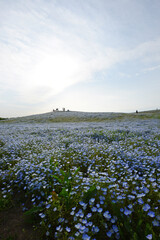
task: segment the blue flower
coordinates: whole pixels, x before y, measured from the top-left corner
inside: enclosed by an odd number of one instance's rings
[[[111,237],[112,236],[112,232],[110,231],[108,231],[107,234],[108,237]]]
[[[59,218],[58,221],[60,223],[64,222],[65,219],[63,218]]]
[[[95,198],[91,198],[89,201],[89,204],[92,205],[94,204],[95,200]]]
[[[129,204],[128,207],[130,209],[133,207],[132,204]]]
[[[160,216],[159,214],[156,218],[159,220],[160,220]]]
[[[46,207],[47,209],[50,208],[51,204],[48,204]]]
[[[152,221],[153,226],[158,226],[156,227],[160,226],[159,221],[157,220],[153,220],[155,221]]]
[[[60,225],[56,227],[56,230],[60,232],[64,229],[60,226],[62,225]]]
[[[94,206],[91,210],[93,211],[91,212],[96,212],[97,210],[96,206],[95,208]]]
[[[87,220],[85,219],[83,219],[82,222],[83,224],[87,224]]]
[[[46,215],[42,213],[41,213],[38,215],[42,218],[44,218]]]
[[[145,211],[148,211],[150,209],[150,205],[149,204],[145,204],[143,207],[144,212]]]
[[[78,223],[74,226],[78,229],[80,229],[82,225],[79,223]]]
[[[72,215],[73,216],[75,212],[73,211],[69,213],[71,214],[69,215]]]
[[[75,235],[77,237],[81,234],[78,232],[76,232]]]
[[[148,216],[153,217],[155,217],[155,213],[153,211],[149,211],[148,214]]]
[[[127,209],[126,207],[124,213],[126,216],[127,216],[131,214],[132,212],[132,211]]]
[[[90,240],[90,236],[86,235],[88,234],[83,234],[82,237],[83,240]]]
[[[98,233],[99,232],[99,228],[97,226],[93,226],[92,229],[93,234],[94,233]]]
[[[66,231],[69,232],[72,230],[68,227],[66,227]]]
[[[115,225],[112,226],[114,232],[117,233],[119,230],[117,226]]]
[[[46,233],[46,236],[50,236],[48,235],[50,234],[48,230]]]
[[[103,215],[108,221],[111,217],[111,214],[109,214],[109,211],[107,211],[103,213]]]
[[[86,225],[91,226],[94,224],[92,222],[87,222],[89,223]]]
[[[100,208],[100,204],[96,204],[96,207],[99,208]]]
[[[111,223],[115,223],[116,221],[113,217],[111,220]]]
[[[102,208],[98,208],[97,212],[101,213],[103,210]]]
[[[139,197],[138,202],[139,204],[143,204],[144,202],[141,197],[140,199]]]
[[[152,239],[152,234],[149,234],[145,237],[150,240]]]
[[[89,218],[92,216],[92,213],[88,213],[86,217]]]

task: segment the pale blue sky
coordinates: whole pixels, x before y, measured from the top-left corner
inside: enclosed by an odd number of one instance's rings
[[[22,116],[27,115],[52,111],[53,108],[60,108],[64,107],[71,110],[102,112],[131,112],[137,110],[143,110],[160,108],[160,0],[55,0],[0,0],[0,117]]]

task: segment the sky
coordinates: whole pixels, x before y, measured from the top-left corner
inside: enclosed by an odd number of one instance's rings
[[[63,108],[75,111],[102,112],[133,112],[160,108],[160,0],[55,0],[0,0],[0,117],[14,117],[49,112],[58,107],[60,111]]]

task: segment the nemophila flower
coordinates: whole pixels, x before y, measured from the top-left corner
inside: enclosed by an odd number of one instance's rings
[[[104,223],[104,224],[105,229],[109,228],[108,227],[107,223]]]
[[[149,211],[148,214],[148,216],[153,217],[155,217],[155,213],[153,211]]]
[[[115,223],[116,221],[113,217],[111,220],[111,223]]]
[[[95,198],[91,198],[89,201],[89,204],[92,205],[94,204],[95,200]]]
[[[137,198],[141,198],[145,196],[145,194],[143,193],[139,193],[141,194],[137,194]]]
[[[105,198],[104,196],[100,196],[99,198],[102,202],[103,200],[104,202]]]
[[[130,209],[134,206],[131,204],[129,204],[128,207]]]
[[[66,227],[66,231],[69,232],[72,230],[68,227]]]
[[[91,227],[93,225],[93,221],[92,223],[91,221],[87,223],[88,224],[86,225]]]
[[[109,214],[109,211],[107,211],[103,213],[103,215],[108,221],[111,217],[111,214]]]
[[[139,197],[138,202],[138,203],[142,205],[144,202],[141,197],[140,199]]]
[[[46,236],[49,236],[50,234],[48,230],[46,233]]]
[[[100,190],[100,186],[96,186],[96,189],[99,190]]]
[[[75,234],[76,238],[77,237],[81,234],[80,233],[78,230]]]
[[[51,204],[48,204],[46,207],[48,210],[51,206]]]
[[[89,235],[85,234],[82,235],[82,240],[90,240],[91,238]]]
[[[62,232],[63,229],[61,225],[60,225],[56,227],[56,229],[58,232]]]
[[[97,226],[93,226],[92,229],[93,234],[94,233],[98,233],[99,232],[99,228]]]
[[[145,186],[142,190],[145,192],[143,193],[148,193],[149,191],[150,190],[146,187]]]
[[[92,216],[92,213],[88,213],[86,217],[89,218]]]
[[[103,210],[102,208],[98,208],[97,212],[101,213]]]
[[[152,238],[152,234],[149,234],[145,237],[149,240],[153,239]]]
[[[58,221],[60,223],[64,222],[65,219],[63,218],[59,218]]]
[[[159,221],[155,219],[156,220],[152,221],[153,226],[159,227],[160,225]]]
[[[159,219],[160,221],[160,215],[159,215],[156,217],[158,221]]]
[[[129,215],[133,212],[132,211],[127,209],[128,208],[125,208],[124,213],[127,217]]]
[[[119,211],[124,212],[124,209],[122,208],[119,209],[121,210]]]
[[[118,227],[116,225],[112,225],[113,230],[116,234],[119,230]]]
[[[112,231],[109,231],[106,233],[108,237],[111,237],[112,235]]]
[[[117,198],[118,200],[122,200],[123,198],[122,194],[121,196],[120,194]]]
[[[96,212],[97,210],[97,208],[96,207],[92,207],[91,210],[92,212]]]
[[[142,209],[145,211],[148,211],[150,209],[150,205],[149,204],[145,204]]]
[[[87,220],[86,219],[82,219],[82,223],[85,224],[87,224]]]
[[[88,228],[86,228],[86,226],[81,225],[80,230],[79,228],[80,233],[83,233],[88,232]]]
[[[86,204],[82,201],[81,201],[78,203],[82,206]]]
[[[97,206],[95,207],[100,208],[100,204],[99,203],[95,205]]]
[[[40,213],[39,215],[41,218],[45,218],[46,215],[44,213]]]
[[[128,195],[129,200],[131,200],[135,199],[135,196],[133,195]]]
[[[80,229],[82,225],[79,223],[78,222],[75,226],[75,228]]]

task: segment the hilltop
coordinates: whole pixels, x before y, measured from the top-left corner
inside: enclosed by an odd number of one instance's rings
[[[57,111],[40,114],[33,115],[22,117],[4,119],[0,122],[15,123],[42,123],[63,122],[91,122],[110,121],[118,120],[119,121],[124,120],[145,119],[160,119],[160,110],[151,110],[149,111],[145,111],[137,113],[126,113],[106,112],[90,112],[70,111]]]

